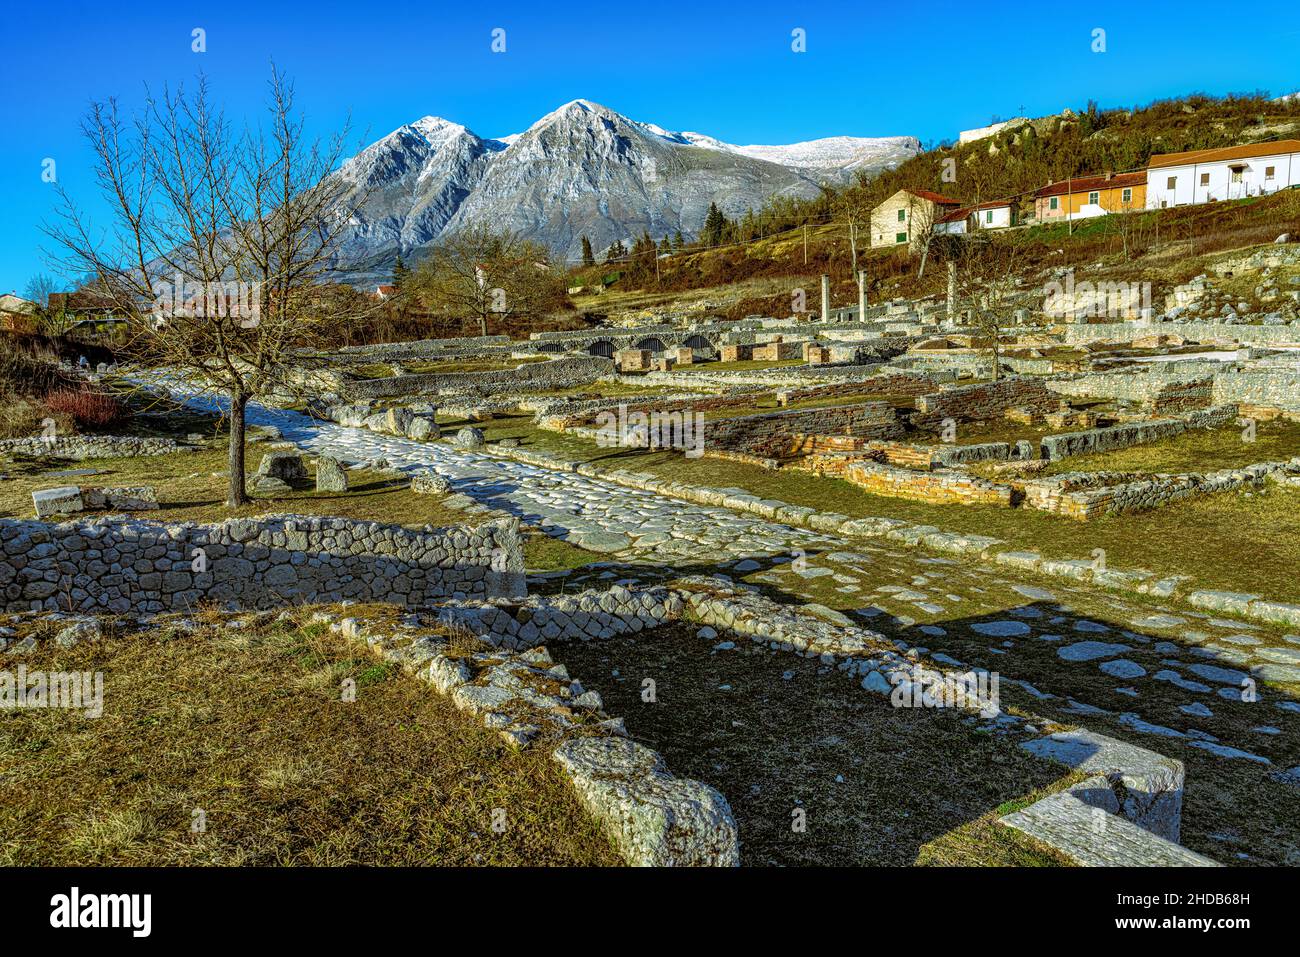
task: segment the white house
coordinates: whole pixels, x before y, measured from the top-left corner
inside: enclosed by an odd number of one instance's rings
[[[991,201],[974,206],[961,208],[940,217],[936,222],[934,227],[935,233],[962,234],[981,229],[993,229],[1006,228],[1017,225],[1018,220],[1015,205],[1008,201]]]
[[[1218,149],[1190,151],[1181,153],[1152,155],[1147,174],[1146,208],[1154,209],[1259,196],[1300,185],[1300,140],[1293,139]]]

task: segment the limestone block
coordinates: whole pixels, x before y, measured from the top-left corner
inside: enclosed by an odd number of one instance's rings
[[[668,773],[660,754],[621,737],[586,737],[569,740],[556,749],[554,757],[568,775],[585,806],[606,828],[627,861],[636,866],[736,866],[739,862],[738,831],[727,800],[716,790],[696,781],[676,778]]]
[[[318,458],[316,469],[316,490],[324,492],[345,492],[349,489],[348,478],[338,459],[331,456],[323,455]]]
[[[84,506],[80,488],[76,486],[64,486],[55,488],[36,490],[32,494],[37,519],[53,515],[64,515],[82,511]]]

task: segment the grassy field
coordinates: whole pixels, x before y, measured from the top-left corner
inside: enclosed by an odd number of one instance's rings
[[[20,660],[31,671],[103,672],[103,716],[54,709],[16,710],[0,721],[0,866],[25,865],[617,865],[619,858],[546,753],[515,752],[442,697],[331,636],[325,626],[276,622],[238,629],[215,624],[191,635],[157,629],[64,650],[49,641]],[[355,700],[346,702],[340,688],[347,678],[356,682]],[[503,832],[492,828],[495,809],[505,809]]]
[[[1279,420],[1256,423],[1253,441],[1245,441],[1243,429],[1233,428],[1190,431],[1174,439],[1096,454],[1076,456],[1050,464],[1046,470],[1047,475],[1070,471],[1127,471],[1147,473],[1200,473],[1269,461],[1285,461],[1300,455],[1300,424]]]

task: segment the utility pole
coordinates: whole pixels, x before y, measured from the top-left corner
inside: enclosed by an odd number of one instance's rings
[[[803,241],[804,265],[807,266],[808,262],[808,231],[809,227],[805,223],[803,231],[804,234]]]

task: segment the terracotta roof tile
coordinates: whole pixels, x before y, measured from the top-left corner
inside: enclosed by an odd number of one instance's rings
[[[1257,157],[1300,153],[1300,140],[1290,139],[1216,149],[1195,150],[1176,153],[1151,155],[1148,168],[1162,168],[1204,162],[1216,162]]]

